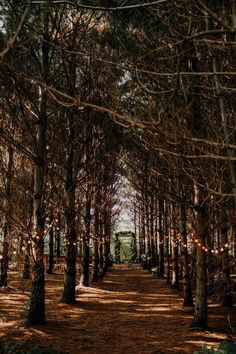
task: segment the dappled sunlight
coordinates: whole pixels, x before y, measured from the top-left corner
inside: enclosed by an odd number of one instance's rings
[[[209,348],[216,345],[217,342],[218,344],[219,340],[219,339],[223,340],[224,339],[226,339],[224,338],[219,338],[215,341],[205,341],[203,337],[203,339],[200,343],[199,345],[199,340],[194,340],[196,341],[192,340],[188,341],[185,342],[193,346],[198,346],[202,347],[203,344],[206,344],[208,347]]]
[[[63,286],[63,275],[46,275],[46,307],[47,321],[46,325],[28,329],[23,327],[20,317],[28,302],[29,298],[28,293],[21,292],[22,281],[17,280],[14,281],[14,291],[0,292],[0,302],[2,318],[0,320],[0,339],[13,338],[17,340],[25,340],[28,344],[47,346],[53,343],[53,347],[69,354],[116,354],[166,353],[177,354],[184,353],[189,354],[200,349],[203,342],[210,345],[218,343],[227,336],[221,332],[207,332],[189,331],[189,325],[192,317],[193,309],[182,307],[182,299],[176,291],[171,290],[164,279],[154,277],[136,265],[129,267],[125,265],[115,265],[103,280],[88,287],[76,287],[77,303],[72,306],[60,302]],[[224,309],[218,306],[210,305],[210,311],[213,322],[218,324],[217,320],[220,319],[219,325],[223,325],[226,320],[226,313]],[[17,287],[18,281],[20,286],[18,291]]]
[[[36,336],[34,335],[41,337],[50,339],[53,337],[44,331],[46,330],[41,329],[43,330],[41,330],[36,328],[32,328],[30,329],[25,331],[25,334],[29,336]]]
[[[142,308],[137,309],[137,311],[141,311],[146,312],[144,311],[150,312],[148,311],[153,312],[157,312],[170,311],[169,308],[163,307],[154,307],[148,306],[144,305],[146,306],[142,306]]]

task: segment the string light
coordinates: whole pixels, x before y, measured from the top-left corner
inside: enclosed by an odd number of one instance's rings
[[[230,248],[230,244],[225,242],[224,247],[216,248],[208,248],[204,246],[202,246],[202,244],[198,238],[194,239],[196,240],[192,240],[192,242],[202,249],[204,251],[207,253],[209,252],[213,254],[217,255],[220,253],[222,253]],[[188,247],[187,244],[186,244],[181,241],[181,237],[177,236],[176,238],[173,238],[169,236],[164,236],[164,239],[168,239],[171,241],[172,241],[175,245],[177,241],[182,247],[186,248]],[[165,242],[161,241],[160,240],[159,245],[164,243]],[[191,234],[192,237],[195,235]]]

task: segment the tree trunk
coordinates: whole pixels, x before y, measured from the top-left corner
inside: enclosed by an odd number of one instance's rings
[[[175,289],[179,289],[179,249],[178,242],[176,236],[176,224],[175,220],[176,216],[176,208],[174,204],[172,202],[171,207],[171,226],[170,231],[172,242],[172,273],[171,284],[171,288]]]
[[[143,240],[142,229],[142,225],[141,208],[141,204],[138,211],[138,233],[139,247],[139,251],[138,253],[139,257],[139,261],[141,264],[142,257],[141,257],[143,253]]]
[[[9,256],[9,243],[8,239],[9,235],[8,230],[9,232],[8,225],[6,218],[4,222],[3,233],[3,246],[1,264],[0,285],[0,287],[7,287],[8,283],[8,274]]]
[[[58,215],[57,220],[55,231],[55,235],[56,249],[56,256],[58,259],[61,255],[61,245],[60,228],[60,223],[61,225],[60,219],[60,215]]]
[[[103,251],[104,253],[103,245],[104,241],[103,228],[103,223],[101,214],[100,213],[99,224],[99,277],[102,277],[103,275],[104,260],[104,256]]]
[[[195,327],[203,329],[206,329],[208,325],[207,295],[207,272],[206,253],[204,249],[207,236],[207,222],[206,207],[205,207],[203,194],[199,186],[195,184],[194,188],[195,196],[195,204],[194,208],[195,214],[195,224],[196,222],[195,232],[197,240],[197,251],[196,262],[197,260],[196,269],[196,300],[195,304],[194,315],[191,325],[191,327]]]
[[[8,276],[9,254],[9,240],[11,228],[11,216],[12,212],[11,195],[11,184],[13,169],[13,149],[11,145],[9,145],[8,148],[7,152],[7,156],[8,160],[7,165],[6,187],[5,196],[6,196],[4,204],[4,213],[3,236],[3,247],[1,263],[0,283],[0,287],[7,287],[8,283]]]
[[[147,269],[150,270],[151,268],[151,244],[150,225],[150,216],[149,199],[147,187],[147,186],[145,188],[145,216],[146,224],[145,222],[146,230],[147,242],[146,253],[147,265]],[[148,178],[147,176],[146,183],[147,184],[148,184]]]
[[[22,277],[24,279],[30,279],[31,273],[31,242],[29,239],[27,243],[26,241],[26,250],[24,256],[24,261]],[[33,200],[31,196],[28,196],[27,199],[27,204],[26,209],[27,207],[26,216],[26,220],[27,228],[28,230],[32,230],[32,226],[33,208]],[[32,174],[32,189],[33,187],[33,182],[34,184],[33,176]]]
[[[187,226],[186,228],[187,223],[186,212],[186,208],[184,204],[181,204],[180,208],[181,218],[181,232],[182,250],[181,252],[183,256],[183,306],[186,307],[191,307],[194,305],[193,302],[192,289],[190,280],[189,259],[187,243]]]
[[[222,298],[221,305],[226,307],[230,307],[233,305],[232,292],[231,282],[230,275],[230,262],[228,252],[228,237],[227,216],[225,212],[226,211],[222,211],[223,216],[222,220],[221,237],[221,245],[224,250],[221,257],[222,265],[222,281],[223,291],[224,293]]]
[[[153,194],[151,194],[150,199],[150,229],[151,247],[151,265],[152,267],[156,265],[155,251],[155,247],[154,238],[155,237],[154,232],[154,201]]]
[[[89,247],[90,237],[91,214],[90,210],[91,208],[91,198],[89,188],[91,187],[87,186],[86,197],[86,201],[85,222],[85,231],[83,239],[83,251],[82,268],[81,279],[80,281],[81,285],[85,286],[89,286],[89,271],[90,251]]]
[[[67,150],[66,173],[66,181],[65,185],[66,197],[66,206],[65,217],[66,233],[65,237],[66,241],[65,262],[64,288],[61,302],[69,304],[74,304],[76,301],[76,267],[77,245],[76,229],[75,210],[75,193],[76,179],[74,171],[74,163],[75,155],[74,146],[75,132],[74,111],[72,110],[68,117],[68,125],[69,131],[68,135]]]
[[[112,212],[111,208],[111,204],[110,197],[108,193],[106,193],[107,203],[105,207],[104,220],[104,233],[105,237],[104,244],[104,248],[105,266],[105,271],[107,271],[108,267],[111,266],[111,261],[109,257],[110,253],[110,247],[111,229],[111,212]]]
[[[94,232],[93,247],[92,266],[92,280],[93,282],[97,282],[99,273],[98,271],[99,261],[98,244],[99,234],[99,211],[98,200],[98,196],[96,195],[95,203],[94,220]]]
[[[26,249],[24,257],[23,271],[22,276],[23,279],[30,279],[30,258],[31,246],[28,242],[26,245]]]
[[[172,270],[171,287],[173,289],[179,289],[179,271],[178,256],[179,258],[178,246],[177,242],[172,242]]]
[[[168,205],[166,199],[164,202],[164,228],[165,246],[165,254],[167,263],[166,278],[167,284],[170,284],[171,280],[170,267],[170,257],[171,243],[169,235],[168,218]]]
[[[27,321],[28,325],[34,325],[43,324],[45,321],[45,296],[44,263],[43,259],[44,255],[44,205],[43,201],[46,166],[46,127],[47,123],[46,108],[46,97],[43,93],[41,108],[41,115],[39,118],[37,126],[37,157],[34,176],[34,198],[33,203],[34,225],[34,230],[35,234],[33,240],[33,256],[34,258],[32,270],[32,287],[29,311]]]
[[[53,274],[54,256],[54,232],[53,227],[54,226],[50,225],[49,234],[49,250],[48,263],[47,274]],[[51,225],[53,220],[51,218],[50,223]]]
[[[164,276],[164,244],[163,225],[164,207],[164,202],[163,198],[160,198],[159,201],[159,259],[160,273],[159,271],[160,276]]]
[[[47,96],[43,87],[39,87],[39,113],[37,123],[36,154],[34,176],[33,216],[34,230],[34,237],[32,245],[32,251],[34,259],[32,269],[32,286],[29,310],[26,322],[30,325],[39,325],[45,323],[45,286],[44,263],[44,229],[45,219],[44,192],[47,162],[46,161],[46,142],[47,120]],[[44,23],[42,49],[42,61],[41,65],[43,78],[46,83],[47,80],[49,65],[49,14],[47,8],[44,15]]]

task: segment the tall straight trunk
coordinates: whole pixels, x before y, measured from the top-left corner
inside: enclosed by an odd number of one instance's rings
[[[95,201],[94,222],[94,232],[93,247],[92,266],[92,280],[93,282],[97,282],[99,273],[98,271],[99,261],[98,242],[99,238],[99,211],[98,200],[98,196],[96,195]]]
[[[155,247],[154,236],[155,238],[154,231],[154,201],[153,194],[151,194],[150,199],[150,230],[151,248],[151,266],[155,266]]]
[[[30,268],[31,262],[31,242],[29,239],[27,243],[26,241],[26,251],[24,255],[24,260],[22,278],[25,279],[30,279],[31,273],[30,275],[31,270],[31,266]],[[26,215],[26,219],[27,229],[31,231],[32,230],[32,226],[33,208],[33,200],[31,196],[28,196],[27,198]],[[32,188],[33,186],[33,182],[34,182],[32,177]]]
[[[166,232],[167,230],[166,237],[166,255],[167,265],[166,276],[166,280],[167,284],[170,284],[171,282],[171,272],[170,268],[171,262],[170,258],[171,258],[170,252],[171,248],[171,241],[169,235],[169,230],[167,227]]]
[[[90,237],[91,217],[91,196],[90,189],[89,191],[90,186],[87,186],[86,196],[85,217],[85,231],[83,239],[83,251],[82,268],[81,279],[80,281],[81,285],[85,286],[89,286],[89,271],[90,251],[89,247]]]
[[[22,276],[23,279],[30,279],[30,258],[31,246],[28,242],[26,245],[26,247],[24,257],[23,269]]]
[[[147,189],[146,187],[145,194],[145,216],[146,224],[145,222],[146,227],[147,243],[146,251],[147,263],[147,267],[149,270],[151,266],[150,262],[151,258],[151,243],[150,226],[150,213],[149,202],[149,198]]]
[[[155,194],[154,205],[154,240],[155,258],[155,265],[158,266],[159,266],[159,262],[158,241],[158,213],[157,206],[158,204],[157,199]]]
[[[138,235],[139,247],[139,251],[138,255],[139,259],[139,262],[141,262],[141,256],[143,253],[143,241],[142,228],[142,224],[141,209],[141,205],[139,205],[138,216]]]
[[[203,329],[206,329],[208,325],[208,320],[207,297],[207,270],[206,253],[203,247],[205,247],[207,235],[208,219],[207,221],[206,207],[204,203],[204,196],[202,190],[196,183],[194,186],[195,203],[194,207],[195,217],[195,224],[196,222],[195,231],[196,235],[199,245],[197,243],[196,268],[196,299],[195,303],[194,316],[190,327],[195,327]]]
[[[164,234],[163,229],[164,221],[163,223],[164,213],[164,200],[163,198],[159,198],[159,262],[160,272],[160,276],[163,276],[164,274]]]
[[[61,220],[60,215],[58,215],[57,220],[55,231],[55,235],[56,249],[56,256],[58,259],[61,255],[61,241],[60,228]]]
[[[222,285],[224,294],[223,295],[222,299],[221,304],[226,307],[230,307],[233,305],[232,292],[231,282],[230,275],[230,262],[228,252],[228,232],[227,219],[227,215],[225,211],[222,211],[222,218],[221,239],[221,245],[224,250],[221,256],[222,266]]]
[[[65,193],[66,191],[66,207],[65,214],[66,238],[65,264],[64,287],[61,302],[69,304],[72,304],[76,302],[76,266],[77,246],[75,210],[75,196],[76,178],[74,169],[75,159],[74,143],[75,135],[75,126],[74,113],[73,108],[68,116],[68,127],[69,129],[67,147],[66,172]]]
[[[45,320],[45,290],[44,267],[44,259],[43,261],[44,253],[44,205],[43,200],[46,169],[46,137],[47,119],[46,110],[47,100],[46,96],[42,93],[40,114],[37,125],[37,156],[34,175],[34,188],[33,211],[34,226],[33,251],[32,281],[32,286],[29,311],[27,318],[27,325],[35,325],[44,324]]]
[[[179,289],[179,269],[178,258],[179,256],[178,245],[176,241],[172,241],[172,271],[171,284],[171,288],[175,289]]]
[[[3,236],[3,242],[2,255],[1,264],[0,283],[0,287],[7,287],[8,283],[8,276],[9,256],[9,230],[10,232],[9,225],[7,219],[7,217],[4,217]]]
[[[134,204],[134,235],[135,235],[133,239],[132,240],[132,245],[131,249],[133,250],[132,253],[132,262],[134,262],[136,261],[138,256],[137,243],[137,239],[136,239],[138,227],[138,219],[137,206],[138,205]]]
[[[33,260],[32,273],[32,280],[31,295],[28,315],[26,321],[29,325],[37,325],[45,323],[45,285],[44,262],[44,237],[45,217],[44,192],[47,165],[46,152],[47,113],[47,96],[43,87],[39,87],[39,112],[36,126],[37,130],[36,145],[36,154],[34,174],[34,185],[33,208],[34,237],[32,245]],[[45,83],[47,83],[49,67],[49,53],[50,49],[49,44],[49,9],[45,8],[43,28],[42,56],[41,61],[42,78],[43,77]]]
[[[5,207],[4,213],[3,236],[3,247],[0,272],[0,287],[7,287],[8,283],[8,276],[9,254],[9,240],[11,228],[11,216],[12,212],[11,193],[11,184],[13,168],[13,149],[11,145],[9,145],[7,151],[7,160],[8,158],[7,167],[6,186],[5,197],[6,195],[4,208]]]
[[[176,233],[176,224],[175,220],[176,216],[176,207],[172,202],[171,205],[171,209],[170,207],[171,217],[171,226],[170,231],[172,243],[172,271],[171,284],[171,288],[175,289],[179,289],[179,248]]]
[[[142,237],[142,247],[141,254],[144,256],[146,253],[146,235],[145,218],[145,206],[144,208],[145,203],[143,194],[142,192],[141,209],[141,231]]]
[[[193,304],[193,299],[191,283],[190,279],[189,258],[187,240],[187,225],[186,208],[184,204],[185,199],[183,195],[183,190],[182,193],[183,202],[180,206],[180,213],[181,231],[181,235],[182,247],[181,251],[183,259],[183,306],[186,307],[191,307],[195,304]]]
[[[165,254],[167,263],[166,278],[167,284],[170,284],[171,280],[170,265],[170,260],[171,256],[170,254],[171,246],[171,242],[169,233],[168,220],[168,203],[165,199],[164,202],[164,228],[165,246]]]
[[[111,228],[111,212],[110,201],[108,200],[106,207],[105,205],[104,220],[104,233],[105,237],[104,242],[104,255],[105,271],[107,271],[107,270],[110,265],[110,261],[109,257],[110,251],[110,246]]]
[[[54,256],[54,230],[52,225],[53,219],[52,217],[50,220],[49,238],[49,250],[48,263],[47,274],[53,274]]]
[[[206,237],[206,247],[208,251],[206,252],[207,266],[207,280],[208,288],[207,286],[208,295],[211,295],[215,293],[214,280],[215,269],[214,258],[215,256],[212,254],[211,249],[214,248],[214,237],[215,239],[214,231],[210,229],[213,227],[212,224],[212,219],[211,222],[209,225],[208,231]],[[210,214],[211,212],[210,208],[208,206],[208,213]],[[212,196],[211,200],[213,198]]]
[[[101,276],[103,275],[104,259],[104,250],[103,245],[104,241],[103,228],[103,222],[101,214],[100,213],[99,222],[99,276]]]

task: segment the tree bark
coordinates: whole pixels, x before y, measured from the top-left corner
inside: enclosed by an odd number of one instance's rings
[[[110,221],[111,213],[110,200],[108,200],[107,203],[106,207],[105,205],[104,220],[104,233],[105,237],[104,242],[104,259],[105,273],[110,265],[110,261],[109,257],[110,251],[110,246],[111,228],[111,219]],[[109,196],[108,197],[109,199]]]
[[[181,252],[183,257],[183,306],[186,307],[191,307],[194,305],[193,302],[192,289],[190,280],[189,259],[187,243],[187,226],[186,208],[184,204],[182,203],[180,207],[180,211],[181,215],[180,217],[181,221],[181,234],[182,248]]]
[[[170,257],[171,257],[170,253],[171,247],[171,243],[169,235],[168,218],[168,204],[166,200],[164,200],[164,228],[165,246],[165,253],[167,264],[166,276],[166,280],[167,284],[170,284],[171,280],[170,267]]]
[[[196,237],[200,245],[197,242],[196,271],[196,299],[195,303],[194,316],[190,327],[195,327],[203,329],[206,329],[208,325],[208,320],[207,297],[207,270],[206,253],[204,249],[207,236],[207,220],[206,207],[204,203],[204,199],[202,191],[199,186],[195,184],[194,188],[195,198],[195,204],[194,208],[195,214],[195,221],[196,225],[195,227]]]
[[[61,220],[60,215],[58,215],[57,220],[57,222],[55,230],[55,234],[56,250],[56,256],[58,259],[61,255],[61,245],[60,228]]]
[[[30,279],[30,258],[31,246],[28,242],[26,245],[26,249],[24,257],[23,271],[22,276],[23,279]]]
[[[164,208],[164,202],[163,198],[159,198],[159,261],[160,273],[159,271],[160,276],[164,276],[164,243],[163,226]]]
[[[151,265],[152,267],[156,265],[155,250],[155,246],[154,237],[155,239],[154,230],[154,199],[153,194],[151,194],[150,199],[150,229],[151,247]]]
[[[66,175],[65,191],[66,193],[66,209],[65,213],[66,237],[65,265],[64,286],[63,293],[61,302],[69,304],[74,304],[76,301],[76,267],[77,245],[76,229],[75,210],[75,195],[76,179],[74,171],[74,162],[75,157],[74,144],[73,144],[75,137],[75,128],[74,113],[73,108],[68,117],[68,128],[69,128],[67,148]]]
[[[90,208],[91,210],[91,198],[89,188],[91,187],[87,186],[86,196],[85,225],[85,232],[83,236],[83,251],[82,268],[81,279],[80,281],[81,285],[85,286],[89,286],[89,271],[90,251],[89,247],[90,237],[91,215]]]
[[[96,194],[94,212],[94,232],[93,247],[92,266],[92,280],[93,282],[97,282],[98,281],[99,273],[98,266],[99,268],[99,254],[98,250],[99,230],[99,208],[98,204],[99,200],[98,198],[98,194]]]
[[[7,165],[6,188],[5,195],[4,215],[3,234],[3,249],[1,262],[0,285],[0,287],[7,287],[8,283],[8,276],[9,254],[9,240],[11,228],[11,216],[12,212],[11,193],[11,184],[13,168],[13,149],[11,145],[9,145],[7,151],[7,156],[8,160]]]
[[[54,256],[54,230],[52,224],[53,219],[51,217],[50,221],[49,238],[49,250],[48,263],[47,274],[53,274]]]
[[[170,210],[171,212],[171,226],[170,231],[172,243],[172,273],[171,284],[171,288],[175,289],[179,289],[179,247],[176,236],[176,224],[175,220],[176,216],[176,208],[174,204],[172,202]]]
[[[222,211],[222,218],[221,239],[221,245],[224,250],[221,256],[222,266],[222,277],[223,295],[221,301],[222,306],[228,307],[232,307],[233,303],[232,292],[231,282],[230,275],[230,262],[228,252],[228,232],[227,219],[227,215],[225,211]]]

